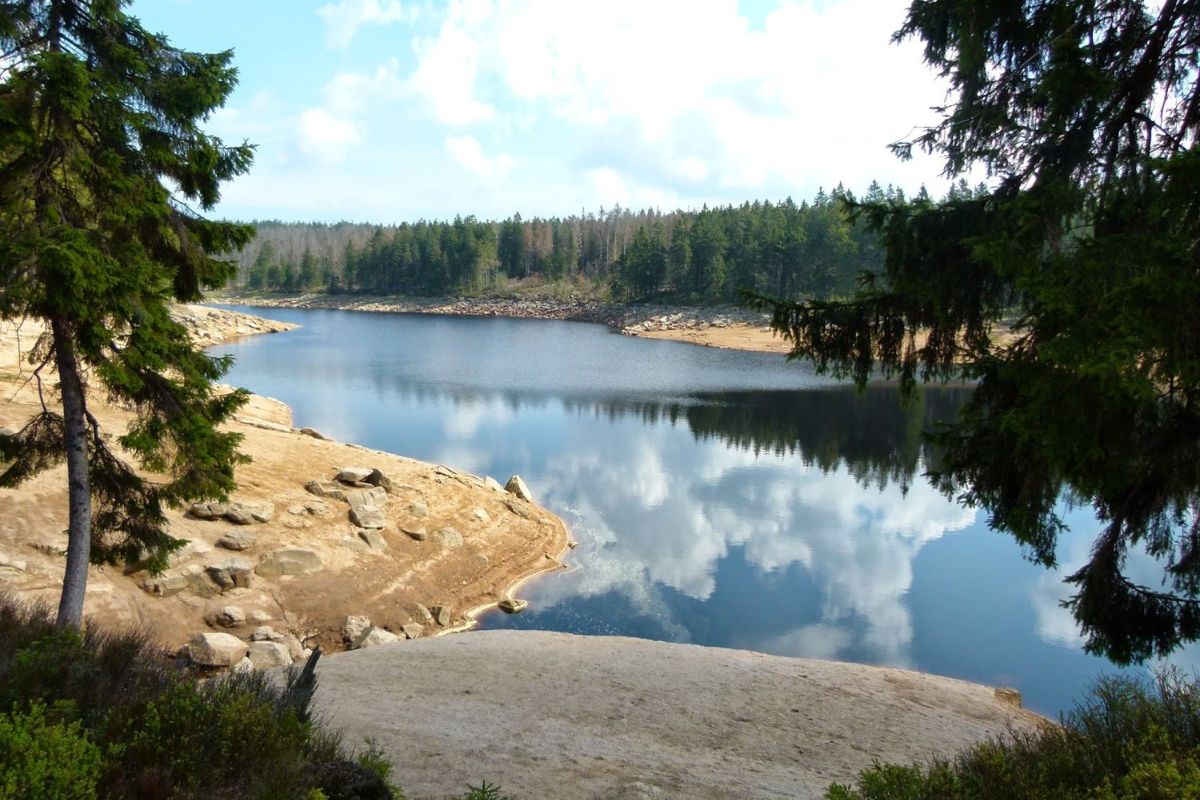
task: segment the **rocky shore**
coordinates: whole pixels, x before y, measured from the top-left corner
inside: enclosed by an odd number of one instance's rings
[[[236,293],[229,292],[210,296],[210,302],[269,308],[294,308],[396,313],[415,313],[566,320],[604,324],[625,335],[678,340],[702,345],[769,352],[786,352],[785,343],[770,331],[768,315],[738,306],[685,307],[658,305],[624,305],[586,301],[502,298],[435,298],[431,299],[350,295]]]
[[[513,588],[532,575],[558,568],[569,538],[562,522],[536,504],[524,481],[510,480],[507,487],[490,478],[327,439],[315,430],[293,428],[290,410],[278,401],[255,396],[229,426],[244,436],[241,449],[253,462],[238,468],[238,489],[228,503],[199,503],[169,514],[171,533],[190,542],[159,576],[135,568],[90,570],[84,613],[107,627],[139,626],[172,649],[207,667],[268,667],[291,663],[319,644],[326,652],[381,644],[467,628],[480,612],[506,602],[518,607]],[[67,510],[65,468],[59,466],[14,489],[0,489],[0,590],[28,600],[56,604],[61,587]],[[19,429],[40,407],[21,358],[41,331],[30,322],[0,327],[0,428]],[[179,307],[174,314],[200,345],[295,327],[239,313],[198,307]],[[90,404],[106,433],[120,433],[129,422],[130,412],[93,396]]]

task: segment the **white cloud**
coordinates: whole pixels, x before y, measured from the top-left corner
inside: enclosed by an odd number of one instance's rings
[[[445,143],[446,149],[459,165],[482,178],[501,178],[508,174],[514,163],[511,156],[503,153],[493,158],[488,158],[483,152],[479,143],[473,136],[467,135],[455,136],[446,136]]]
[[[458,4],[444,24],[437,38],[432,40],[419,40],[413,43],[418,55],[418,66],[408,81],[410,91],[427,102],[439,122],[452,126],[461,126],[492,119],[497,112],[493,106],[474,97],[476,79],[481,55],[486,49],[486,43],[464,26],[479,25],[480,18],[471,14],[471,5]]]
[[[354,123],[345,119],[340,119],[323,109],[310,109],[300,114],[298,144],[301,151],[328,162],[338,162],[345,158],[348,149],[358,144],[362,140],[359,131]]]
[[[329,3],[319,8],[316,13],[324,20],[326,44],[334,48],[343,49],[350,45],[361,27],[368,25],[385,25],[412,18],[412,14],[408,13],[398,0],[340,0],[336,3]]]

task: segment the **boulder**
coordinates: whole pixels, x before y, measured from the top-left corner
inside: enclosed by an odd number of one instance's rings
[[[250,637],[252,642],[267,641],[276,641],[281,635],[276,632],[272,627],[263,625],[257,628],[253,631]]]
[[[402,631],[408,639],[415,639],[422,636],[424,630],[423,626],[417,623],[409,623],[402,626]]]
[[[248,617],[248,622],[258,625],[262,625],[272,620],[272,616],[267,612],[257,609],[255,609],[249,612]]]
[[[241,625],[246,622],[246,615],[243,609],[237,606],[230,605],[220,609],[212,615],[211,620],[217,626],[229,628]]]
[[[319,497],[341,500],[345,500],[345,488],[341,484],[334,481],[328,481],[312,480],[307,483],[305,487],[308,492]]]
[[[490,476],[486,476],[484,479],[484,487],[499,493],[503,493],[504,489],[499,482]]]
[[[245,525],[270,522],[274,513],[274,504],[268,501],[257,502],[247,501],[241,501],[230,504],[224,518],[236,524]]]
[[[511,512],[524,519],[531,520],[536,518],[535,514],[528,504],[514,497],[506,501],[506,506]]]
[[[433,621],[433,614],[425,605],[417,603],[415,607],[418,617],[425,623]]]
[[[220,590],[203,567],[196,565],[189,565],[178,570],[164,573],[155,577],[149,577],[140,584],[144,591],[157,597],[170,597],[186,590],[203,597],[211,597],[217,594]]]
[[[528,607],[528,601],[523,599],[509,598],[504,598],[498,604],[498,608],[502,611],[509,614],[518,613],[524,610]]]
[[[321,500],[308,500],[304,505],[305,510],[311,515],[316,516],[328,516],[331,512],[328,504]]]
[[[381,645],[394,643],[400,641],[400,637],[390,632],[378,627],[372,627],[367,631],[358,644],[359,648],[367,648]]]
[[[403,532],[416,541],[425,541],[428,536],[426,529],[423,527],[401,527],[402,532]]]
[[[473,511],[473,516],[481,522],[485,523],[490,520],[490,516],[486,510],[481,507],[476,507]]]
[[[325,440],[328,438],[318,431],[310,427],[303,427],[298,430],[300,434],[321,440]]]
[[[358,530],[358,536],[371,550],[378,551],[386,550],[387,543],[382,534],[378,529]]]
[[[359,642],[366,633],[373,627],[369,618],[364,616],[351,615],[346,617],[341,630],[342,638],[351,648],[357,647]]]
[[[364,507],[360,508],[351,508],[350,513],[350,521],[359,528],[382,529],[386,524],[386,520],[382,512],[377,507]]]
[[[258,575],[265,577],[272,577],[288,575],[304,575],[321,569],[322,561],[316,553],[310,550],[299,548],[284,548],[264,555],[255,569]]]
[[[236,637],[226,633],[202,632],[192,637],[188,645],[188,655],[193,662],[202,666],[225,667],[235,665],[247,655],[249,648],[247,644]]]
[[[354,484],[364,482],[366,478],[374,472],[371,468],[359,467],[341,467],[336,476],[336,480],[340,482]]]
[[[243,551],[253,546],[256,542],[256,535],[248,531],[235,530],[226,533],[216,543],[218,547],[234,551]]]
[[[287,647],[279,643],[268,641],[255,641],[250,644],[248,650],[248,657],[256,669],[266,669],[289,666],[293,663],[293,659]]]
[[[408,514],[416,518],[425,518],[429,513],[427,504],[423,501],[414,501],[409,503],[406,509]]]
[[[189,513],[196,518],[206,520],[213,520],[223,518],[228,511],[228,504],[217,502],[199,502],[193,504],[189,509]]]
[[[442,627],[448,626],[451,620],[451,613],[449,608],[441,605],[435,605],[429,609],[436,624]]]
[[[292,633],[288,632],[279,635],[279,639],[275,640],[286,647],[294,662],[304,662],[311,655],[311,651],[305,648],[301,641]]]
[[[389,494],[393,493],[397,488],[396,484],[388,477],[378,469],[373,469],[363,480],[365,483],[382,488]]]
[[[346,490],[344,499],[352,509],[382,508],[386,505],[388,498],[386,491],[382,487],[371,486],[365,489],[352,489]]]
[[[252,583],[252,568],[250,562],[244,558],[234,557],[220,562],[207,565],[204,569],[210,579],[223,591],[235,588],[249,588]]]
[[[519,475],[512,475],[504,487],[506,491],[525,501],[533,502],[533,498],[526,485]]]
[[[462,536],[458,531],[451,527],[445,527],[436,531],[434,534],[435,539],[441,542],[444,546],[452,548],[463,546],[464,540]]]
[[[234,674],[243,674],[253,672],[254,668],[253,663],[248,656],[242,658],[240,661],[233,665],[230,669]]]

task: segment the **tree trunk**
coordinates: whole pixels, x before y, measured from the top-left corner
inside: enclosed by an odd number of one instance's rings
[[[59,317],[51,321],[64,417],[64,440],[68,473],[69,503],[68,543],[65,572],[56,625],[59,629],[69,627],[77,628],[81,625],[89,563],[91,536],[91,499],[88,469],[88,448],[84,390],[74,350],[73,335],[67,323]]]

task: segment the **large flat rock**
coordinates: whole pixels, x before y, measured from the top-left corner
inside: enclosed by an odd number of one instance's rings
[[[875,759],[908,763],[955,751],[1014,726],[1039,725],[1041,718],[999,702],[990,687],[908,671],[616,637],[584,637],[536,631],[479,631],[333,655],[321,661],[316,704],[335,727],[345,728],[347,742],[373,736],[397,766],[396,778],[411,799],[454,797],[486,777],[514,798],[580,799],[632,797],[750,798],[819,798],[832,780],[848,781]]]

